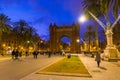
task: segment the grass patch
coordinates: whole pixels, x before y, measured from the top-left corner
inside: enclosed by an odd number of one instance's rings
[[[68,73],[72,74],[70,73],[75,74],[89,74],[87,70],[80,59],[79,58],[78,56],[70,56],[72,57],[68,59],[66,56],[64,59],[63,59],[45,68],[39,71],[38,73],[40,73],[43,72],[41,73],[46,72],[59,73]]]

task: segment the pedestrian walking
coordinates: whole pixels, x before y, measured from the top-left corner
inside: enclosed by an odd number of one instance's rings
[[[34,60],[35,58],[36,52],[34,50],[33,54]]]
[[[62,56],[65,56],[65,53],[63,49],[62,52]]]
[[[95,60],[97,63],[98,68],[100,65],[101,59],[100,52],[96,52],[96,56]]]
[[[19,51],[17,49],[15,52],[15,59],[18,59],[18,55]]]
[[[28,51],[25,52],[27,58],[28,54],[29,55]]]
[[[36,50],[35,55],[36,60],[37,59],[38,53]]]
[[[19,60],[22,60],[22,51],[19,51],[18,56],[19,56]]]
[[[52,57],[51,56],[51,54],[49,50],[48,52],[48,58]]]
[[[15,50],[13,50],[12,53],[12,58],[14,61],[15,57],[14,59],[15,55]]]

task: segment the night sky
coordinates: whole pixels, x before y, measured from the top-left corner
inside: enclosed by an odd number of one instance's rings
[[[77,23],[78,21],[79,16],[83,14],[82,6],[81,5],[81,1],[83,0],[0,0],[0,13],[3,13],[11,18],[11,21],[14,22],[19,21],[21,19],[26,21],[27,23],[35,28],[40,36],[41,37],[48,40],[49,38],[49,27],[50,23],[55,23],[59,26],[64,25],[72,25],[73,22]],[[84,32],[86,27],[84,26],[88,25],[88,22],[84,22],[86,23],[80,23],[81,27],[81,36],[83,36],[83,32]]]

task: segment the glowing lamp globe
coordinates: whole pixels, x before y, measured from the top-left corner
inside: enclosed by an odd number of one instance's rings
[[[79,18],[79,22],[83,22],[82,23],[86,21],[86,20],[85,16],[80,16]]]

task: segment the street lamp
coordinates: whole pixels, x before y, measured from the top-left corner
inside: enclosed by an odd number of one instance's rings
[[[80,43],[79,45],[80,40],[78,39],[75,41],[79,44],[78,45],[77,53],[79,53],[80,47],[79,48]]]
[[[76,40],[79,44],[80,40],[79,39]]]
[[[88,13],[96,20],[94,21],[98,21],[96,22],[100,24],[98,25],[102,25],[100,26],[104,29],[107,41],[107,45],[104,51],[104,55],[103,56],[105,60],[112,61],[117,61],[118,59],[119,56],[120,58],[119,52],[116,48],[113,43],[113,35],[112,37],[113,33],[113,29],[119,20],[120,18],[120,14],[112,25],[111,23],[110,25],[110,23],[107,19],[108,23],[107,21],[106,25],[102,22],[94,15],[90,12]]]
[[[86,21],[86,17],[83,15],[79,17],[78,21],[81,23],[82,23]]]
[[[1,46],[5,47],[7,45],[4,44]]]
[[[28,53],[29,51],[29,45],[30,41],[29,40],[27,41],[28,45]]]
[[[2,54],[0,55],[4,55],[5,51],[6,44],[3,44],[2,47]]]
[[[87,49],[87,45],[85,41],[81,38],[81,40],[83,43],[83,50],[86,51]]]
[[[78,19],[78,20],[79,23],[83,23],[87,20],[85,16],[86,15],[81,15]],[[76,43],[80,43],[80,40],[79,39],[75,40],[78,42]],[[79,44],[78,47],[80,46]]]
[[[94,28],[96,28],[95,35],[96,46],[96,50],[98,50],[99,46],[98,39],[98,28],[95,24],[96,27]],[[78,21],[81,23],[85,22],[87,19],[84,15],[83,15],[79,17]]]
[[[27,43],[30,43],[30,41],[27,41]]]

